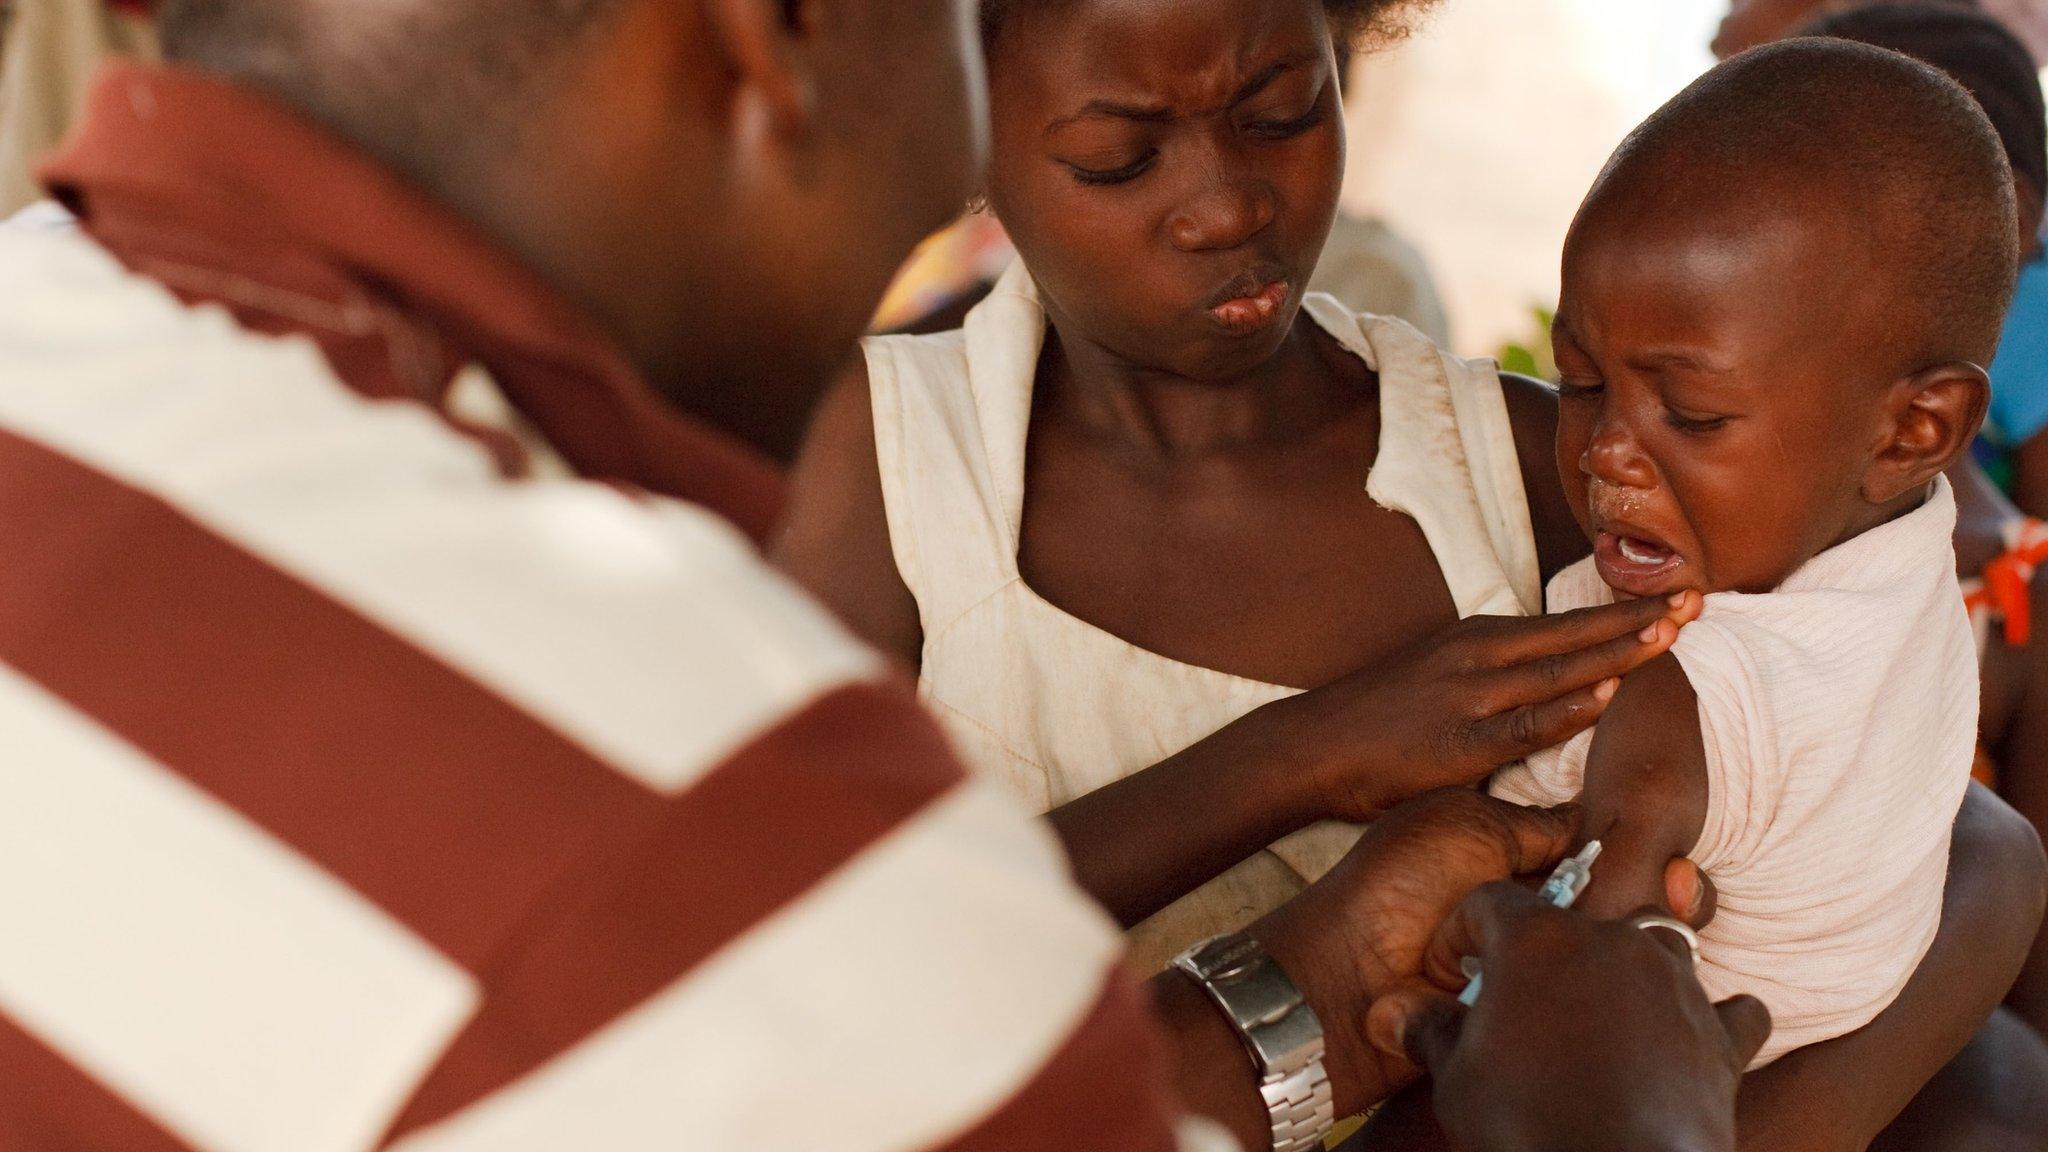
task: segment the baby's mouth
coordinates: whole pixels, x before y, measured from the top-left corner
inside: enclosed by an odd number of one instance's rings
[[[1671,550],[1655,543],[1629,536],[1616,536],[1616,549],[1622,558],[1631,564],[1647,567],[1659,566],[1672,558]]]
[[[1595,539],[1595,562],[1603,581],[1618,592],[1631,596],[1646,597],[1673,591],[1672,578],[1683,565],[1683,558],[1671,547],[1632,528],[1617,525],[1602,527]]]

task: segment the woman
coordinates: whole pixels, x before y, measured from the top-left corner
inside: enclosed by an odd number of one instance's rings
[[[1240,926],[1320,874],[1356,833],[1328,820],[1361,820],[1420,790],[1478,780],[1500,763],[1593,722],[1619,674],[1665,648],[1698,602],[1650,607],[1672,622],[1596,620],[1533,633],[1467,617],[1536,612],[1543,579],[1586,551],[1548,462],[1555,402],[1541,386],[1447,357],[1406,327],[1301,298],[1335,208],[1344,141],[1328,32],[1381,24],[1404,5],[1277,0],[1015,1],[984,6],[996,148],[989,200],[1022,254],[1021,266],[957,335],[879,342],[823,413],[802,465],[781,559],[867,636],[920,669],[922,694],[951,724],[969,758],[1050,813],[1085,885],[1137,930],[1134,954],[1152,963],[1202,936]],[[1862,1077],[1851,1100],[1759,1087],[1759,1132],[1868,1141],[1988,1008],[1937,1007],[1921,987],[1880,1020],[1878,1049],[1837,1048],[1836,1069],[1882,1058],[1888,1077]],[[1921,971],[1935,986],[2002,989],[1999,972],[1971,970],[1951,936]],[[1804,1086],[1829,1057],[1813,1048],[1774,1080]]]
[[[1303,291],[1335,212],[1344,130],[1320,5],[1221,5],[1260,39],[1257,63],[1218,79],[1182,77],[1174,53],[1229,51],[1199,20],[1165,21],[1165,28],[1101,26],[1021,3],[990,17],[996,145],[990,201],[1024,257],[958,338],[871,342],[867,369],[832,399],[807,457],[782,557],[865,633],[922,670],[924,694],[971,756],[1057,823],[1085,882],[1136,931],[1135,959],[1154,967],[1193,940],[1237,928],[1326,869],[1356,833],[1317,821],[1362,818],[1429,787],[1463,783],[1596,717],[1604,680],[1663,650],[1672,628],[1629,640],[1649,619],[1593,628],[1585,643],[1618,642],[1585,658],[1564,690],[1547,691],[1539,668],[1504,686],[1463,678],[1438,644],[1418,645],[1463,615],[1528,615],[1540,607],[1540,575],[1507,408],[1491,371],[1448,359],[1402,324],[1361,322],[1320,300],[1302,318]],[[1486,666],[1565,650],[1532,637],[1493,638],[1474,626],[1463,637]],[[1158,74],[1109,84],[1128,43],[1159,40]],[[1541,713],[1494,711],[1477,733],[1445,709],[1550,698]],[[1196,127],[1165,133],[1155,104],[1168,96],[1203,109]],[[1532,385],[1512,398],[1540,409],[1550,401]],[[1238,860],[1209,890],[1164,907]],[[1368,3],[1337,8],[1363,20],[1384,10]],[[1442,743],[1481,741],[1448,757]]]

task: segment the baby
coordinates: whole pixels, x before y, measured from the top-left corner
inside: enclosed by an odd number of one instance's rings
[[[1771,1008],[1777,1029],[1758,1063],[1863,1026],[1895,997],[1932,941],[1939,918],[1951,826],[1969,779],[1979,694],[1973,643],[1953,572],[1954,498],[1941,472],[1966,449],[1988,405],[1986,372],[2012,288],[2018,245],[2011,174],[1991,125],[1966,92],[1933,69],[1867,45],[1808,39],[1763,48],[1731,60],[1686,90],[1629,137],[1594,185],[1567,238],[1555,341],[1561,385],[1557,464],[1595,554],[1550,583],[1549,611],[1699,588],[1706,608],[1668,654],[1626,679],[1596,730],[1496,775],[1493,793],[1528,804],[1583,798],[1587,837],[1605,845],[1581,907],[1613,917],[1659,902],[1666,861],[1688,853],[1714,876],[1721,898],[1698,972],[1711,995],[1755,994]]]

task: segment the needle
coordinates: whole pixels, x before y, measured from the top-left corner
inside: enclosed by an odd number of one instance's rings
[[[1587,843],[1577,856],[1562,861],[1538,891],[1538,897],[1561,909],[1571,907],[1590,882],[1590,868],[1602,852],[1602,842],[1595,840]],[[1460,1003],[1469,1007],[1477,1001],[1483,981],[1478,958],[1467,956],[1461,962],[1461,969],[1470,981],[1459,997]]]

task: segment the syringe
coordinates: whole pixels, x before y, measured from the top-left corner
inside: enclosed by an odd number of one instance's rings
[[[1590,883],[1590,868],[1602,851],[1602,842],[1595,840],[1588,842],[1577,856],[1563,860],[1537,892],[1538,897],[1562,909],[1571,907]],[[1475,1003],[1481,991],[1483,980],[1477,957],[1465,957],[1461,964],[1464,974],[1469,977],[1469,983],[1459,997],[1460,1003],[1469,1007]]]

